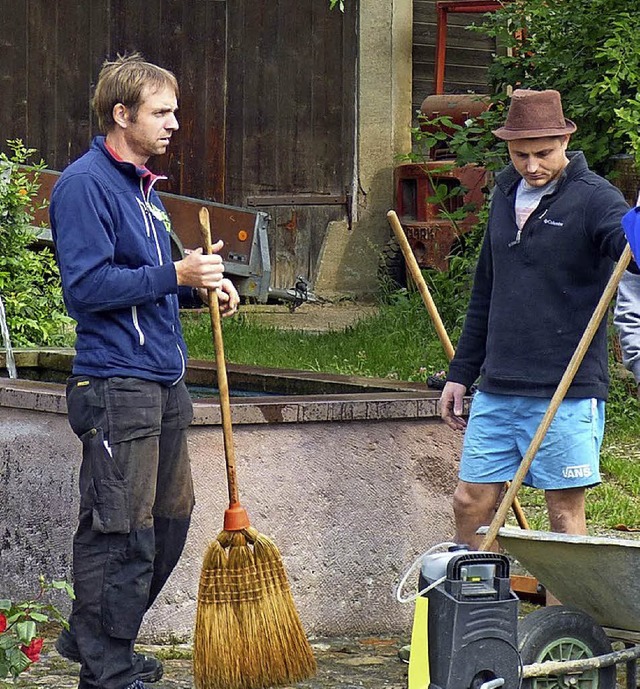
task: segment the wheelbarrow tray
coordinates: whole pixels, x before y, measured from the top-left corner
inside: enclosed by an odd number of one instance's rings
[[[577,607],[593,617],[601,626],[640,632],[640,542],[626,539],[572,535],[505,527],[498,531],[499,544],[520,563],[566,606]]]

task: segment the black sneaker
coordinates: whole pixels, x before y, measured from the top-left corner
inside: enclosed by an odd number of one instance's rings
[[[127,689],[145,689],[145,685],[139,678],[132,683],[128,685],[124,688]]]
[[[163,675],[163,664],[157,659],[152,657],[148,657],[142,654],[134,653],[134,662],[139,665],[142,660],[142,668],[136,681],[141,683],[138,685],[133,684],[125,689],[144,689],[143,682],[153,683],[159,681]],[[81,662],[81,659],[74,636],[69,630],[63,629],[55,643],[55,647],[58,653],[65,658],[74,662]]]

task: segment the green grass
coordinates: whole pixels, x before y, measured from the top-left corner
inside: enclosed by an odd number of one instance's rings
[[[226,360],[232,363],[414,381],[426,381],[427,376],[447,368],[447,362],[434,329],[418,294],[392,296],[391,303],[382,304],[377,315],[360,321],[343,331],[317,334],[266,327],[241,316],[223,321]],[[587,516],[590,530],[595,533],[614,529],[620,525],[632,528],[640,527],[640,450],[637,443],[640,432],[640,405],[627,378],[620,376],[619,367],[612,362],[612,386],[610,400],[607,406],[607,424],[601,459],[602,484],[587,492]],[[214,358],[209,314],[201,313],[184,313],[183,324],[191,358],[210,359]],[[523,488],[518,496],[532,528],[548,529],[543,492]],[[457,333],[454,329],[451,336],[455,343]]]
[[[405,299],[399,299],[396,305],[382,305],[377,316],[361,320],[341,332],[309,333],[262,326],[242,316],[232,319],[224,319],[223,326],[226,360],[233,363],[278,368],[313,371],[424,382],[427,376],[446,367],[446,360],[434,329],[418,295]],[[183,316],[183,327],[191,358],[211,359],[214,355],[208,314],[187,314]]]

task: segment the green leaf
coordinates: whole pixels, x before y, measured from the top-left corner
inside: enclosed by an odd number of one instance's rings
[[[46,615],[38,612],[34,612],[32,611],[29,616],[32,621],[44,623],[49,621],[49,617]]]
[[[37,633],[37,630],[35,622],[29,620],[22,622],[18,622],[15,627],[17,636],[21,643],[28,645],[35,637]]]
[[[16,646],[16,639],[14,635],[10,633],[4,633],[0,634],[0,650],[5,650]]]
[[[32,664],[29,658],[20,650],[16,648],[8,652],[8,660],[11,674],[16,677],[23,672]]]

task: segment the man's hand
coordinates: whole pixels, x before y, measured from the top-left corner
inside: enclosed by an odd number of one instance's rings
[[[219,303],[221,316],[230,316],[236,313],[239,305],[240,299],[239,295],[231,280],[225,278],[222,282],[221,288],[216,291]]]
[[[222,289],[224,266],[222,258],[218,252],[223,248],[223,242],[220,240],[212,246],[213,253],[208,255],[203,253],[202,247],[191,251],[185,251],[185,257],[174,263],[178,284],[192,287],[218,290]]]
[[[235,314],[239,307],[240,298],[236,289],[231,280],[225,278],[222,282],[221,288],[216,291],[221,316],[230,316]],[[198,295],[204,304],[208,304],[208,291],[203,288],[198,288]]]
[[[445,385],[441,394],[440,401],[440,411],[442,420],[453,430],[464,430],[466,427],[466,421],[462,418],[463,408],[463,399],[466,393],[466,386],[458,383],[448,381]]]

